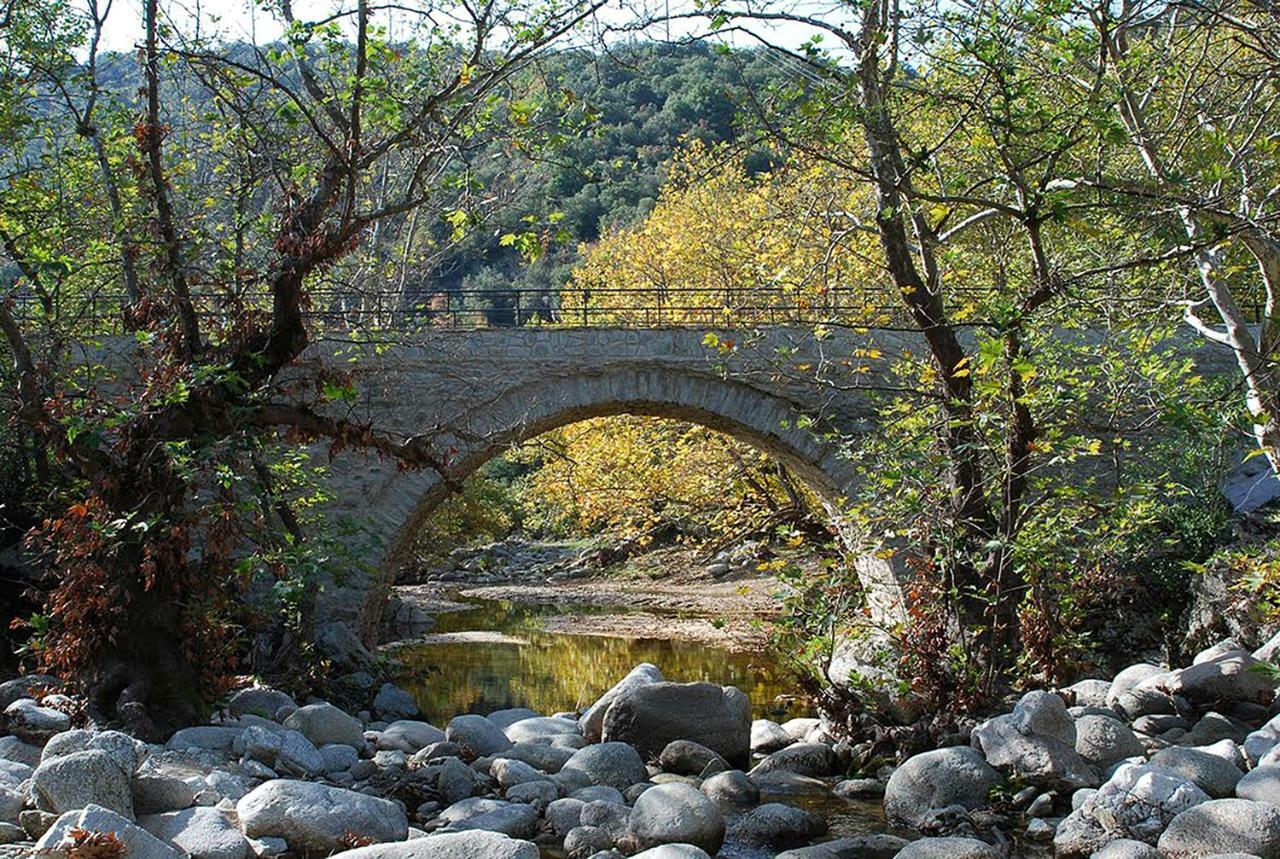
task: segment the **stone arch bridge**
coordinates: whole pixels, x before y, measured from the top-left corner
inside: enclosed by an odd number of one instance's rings
[[[873,427],[875,392],[885,376],[879,368],[894,355],[919,345],[907,335],[884,331],[862,332],[835,330],[818,337],[811,328],[775,328],[753,331],[670,328],[661,329],[522,327],[424,331],[409,342],[381,345],[320,341],[304,357],[302,372],[327,366],[351,374],[358,394],[349,416],[400,436],[426,435],[445,464],[444,471],[401,471],[393,461],[347,452],[330,462],[328,484],[335,498],[330,512],[363,530],[362,555],[376,571],[371,577],[353,573],[341,587],[326,589],[318,615],[334,637],[357,629],[366,644],[374,638],[395,575],[409,558],[419,527],[462,480],[510,446],[560,426],[593,417],[626,414],[673,418],[704,425],[749,443],[787,465],[835,512],[854,481],[854,469],[842,456],[838,439],[858,436]],[[892,615],[902,598],[888,565],[867,560],[859,567],[878,614]]]
[[[429,438],[444,470],[401,471],[395,462],[348,451],[328,465],[333,514],[361,529],[353,544],[372,573],[355,571],[317,597],[318,637],[326,650],[343,654],[375,641],[395,576],[409,559],[421,525],[459,482],[510,446],[561,426],[592,417],[625,414],[657,416],[699,423],[753,445],[790,467],[823,501],[842,530],[852,527],[837,514],[857,475],[840,446],[874,430],[877,396],[894,382],[885,368],[899,355],[926,355],[920,335],[879,329],[833,329],[819,338],[812,327],[778,327],[750,330],[525,327],[427,330],[387,345],[324,340],[315,343],[301,361],[304,375],[326,366],[352,375],[357,395],[345,416],[402,437]],[[891,623],[903,615],[903,581],[892,563],[867,557],[856,562],[874,620]],[[1235,374],[1230,354],[1194,340],[1169,344],[1173,352],[1192,353],[1205,372]],[[1223,487],[1234,504],[1245,506],[1233,494],[1263,499],[1280,495],[1280,484],[1237,472]]]

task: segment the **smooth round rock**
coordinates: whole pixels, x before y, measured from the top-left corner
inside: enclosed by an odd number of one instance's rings
[[[358,720],[331,704],[321,702],[297,708],[284,722],[284,726],[301,733],[317,747],[333,743],[348,745],[360,750],[364,748],[365,743],[362,725]]]
[[[1219,799],[1202,803],[1177,815],[1160,837],[1157,845],[1161,853],[1169,859],[1197,859],[1217,853],[1236,852],[1251,853],[1263,859],[1280,859],[1280,806],[1241,799]]]
[[[628,744],[619,742],[606,742],[585,747],[577,751],[565,762],[558,775],[567,779],[577,774],[585,778],[588,785],[612,787],[620,791],[634,784],[648,779],[648,771],[636,750]]]
[[[732,828],[733,840],[750,846],[782,849],[801,845],[826,832],[827,824],[821,817],[806,810],[779,803],[768,803],[759,806],[736,821]]]
[[[263,783],[238,801],[236,811],[243,833],[250,838],[269,836],[284,838],[293,850],[333,852],[345,844],[352,835],[377,841],[399,841],[407,837],[408,821],[400,804],[353,791],[307,782],[288,780],[274,780]]]
[[[1151,757],[1149,765],[1178,773],[1202,789],[1213,798],[1225,798],[1233,795],[1237,784],[1243,775],[1234,764],[1216,755],[1193,748],[1171,747],[1162,750]]]
[[[931,837],[921,839],[910,843],[895,855],[895,859],[1002,859],[1003,854],[993,846],[977,839],[961,837]]]
[[[741,807],[752,806],[759,802],[760,789],[746,774],[739,770],[731,770],[711,776],[703,781],[700,787],[701,792],[719,805],[731,807]]]
[[[471,714],[464,714],[453,718],[448,724],[445,732],[447,740],[458,745],[475,757],[494,756],[512,747],[513,743],[499,726],[482,716]]]
[[[887,817],[917,828],[932,809],[958,804],[970,810],[986,805],[991,789],[1001,782],[1000,774],[975,750],[967,747],[949,747],[926,752],[911,757],[893,772],[886,787],[884,805]]]
[[[685,843],[695,845],[712,854],[716,853],[724,842],[725,822],[717,806],[698,790],[683,784],[657,785],[646,791],[637,800],[630,816],[629,833],[637,846],[643,849],[663,844]]]

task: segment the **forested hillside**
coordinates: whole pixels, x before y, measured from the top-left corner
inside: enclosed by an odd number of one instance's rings
[[[750,112],[749,93],[794,77],[780,59],[762,52],[726,53],[706,44],[668,45],[645,43],[605,53],[567,51],[545,58],[536,71],[547,91],[560,92],[572,107],[557,120],[561,126],[554,148],[513,162],[519,178],[502,213],[413,275],[418,297],[442,291],[484,291],[469,298],[492,306],[491,323],[514,324],[512,290],[528,291],[523,307],[550,310],[579,255],[579,245],[645,217],[655,204],[669,162],[683,141],[738,142],[741,114]],[[476,156],[482,171],[509,174],[513,164],[502,155],[506,144],[499,143]],[[501,237],[529,233],[537,239],[536,260]],[[760,169],[770,164],[763,149],[750,162]]]

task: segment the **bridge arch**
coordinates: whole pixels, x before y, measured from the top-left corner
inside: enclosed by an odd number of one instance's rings
[[[702,425],[746,442],[786,464],[826,502],[837,507],[855,478],[849,463],[839,457],[833,447],[819,441],[812,432],[795,425],[801,413],[793,403],[732,380],[654,370],[627,370],[556,379],[510,391],[466,418],[466,429],[442,440],[452,447],[446,476],[458,483],[512,446],[562,426],[593,418],[627,414],[674,419]],[[388,547],[387,563],[405,560],[413,538],[424,521],[451,492],[438,473],[419,473],[411,491],[420,496]]]
[[[432,513],[453,493],[449,483],[456,485],[512,446],[565,425],[593,418],[627,414],[681,420],[716,430],[758,448],[787,466],[818,495],[831,514],[836,516],[854,479],[854,471],[833,445],[821,441],[813,431],[797,425],[802,411],[794,402],[731,379],[659,369],[625,369],[558,377],[508,390],[463,414],[453,428],[438,438],[435,448],[448,452],[445,476],[433,471],[397,473],[370,501],[381,517],[400,521],[390,533],[375,585],[370,591],[364,613],[372,616],[387,597],[399,570],[408,561],[417,535]]]
[[[820,340],[810,330],[717,331],[718,342],[733,341],[731,350],[708,349],[705,332],[681,329],[652,330],[526,328],[436,332],[413,343],[335,349],[318,344],[309,359],[352,375],[360,400],[350,407],[380,428],[407,436],[423,435],[446,463],[443,475],[432,471],[400,471],[393,462],[351,452],[329,462],[327,483],[334,497],[330,512],[364,530],[353,542],[372,574],[355,573],[325,589],[317,598],[317,623],[341,635],[340,628],[356,631],[366,644],[374,644],[396,575],[408,559],[421,526],[457,484],[513,445],[565,425],[591,418],[624,414],[670,418],[702,425],[748,443],[788,466],[822,501],[845,536],[853,531],[839,513],[856,480],[856,470],[823,433],[849,438],[874,430],[876,415],[874,399],[854,387],[874,387],[877,375],[859,370],[833,384],[818,378],[812,368],[837,365],[832,356],[849,356],[869,339],[866,333],[841,332]],[[870,598],[873,617],[891,623],[902,617],[902,589],[896,571],[883,561],[859,559],[858,574]]]

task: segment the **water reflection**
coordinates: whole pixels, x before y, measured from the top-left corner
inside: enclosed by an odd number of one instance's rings
[[[668,679],[679,682],[706,681],[739,687],[750,697],[756,715],[778,719],[808,713],[803,703],[789,700],[795,685],[766,654],[729,652],[706,644],[658,639],[639,639],[547,633],[539,628],[541,618],[569,614],[619,614],[621,609],[571,605],[530,606],[495,600],[469,600],[475,608],[439,615],[435,632],[448,633],[472,630],[493,630],[517,637],[527,644],[474,642],[408,645],[395,652],[406,668],[400,682],[413,694],[425,719],[441,723],[460,713],[488,713],[498,709],[522,706],[544,713],[585,708],[639,662],[657,664]]]

